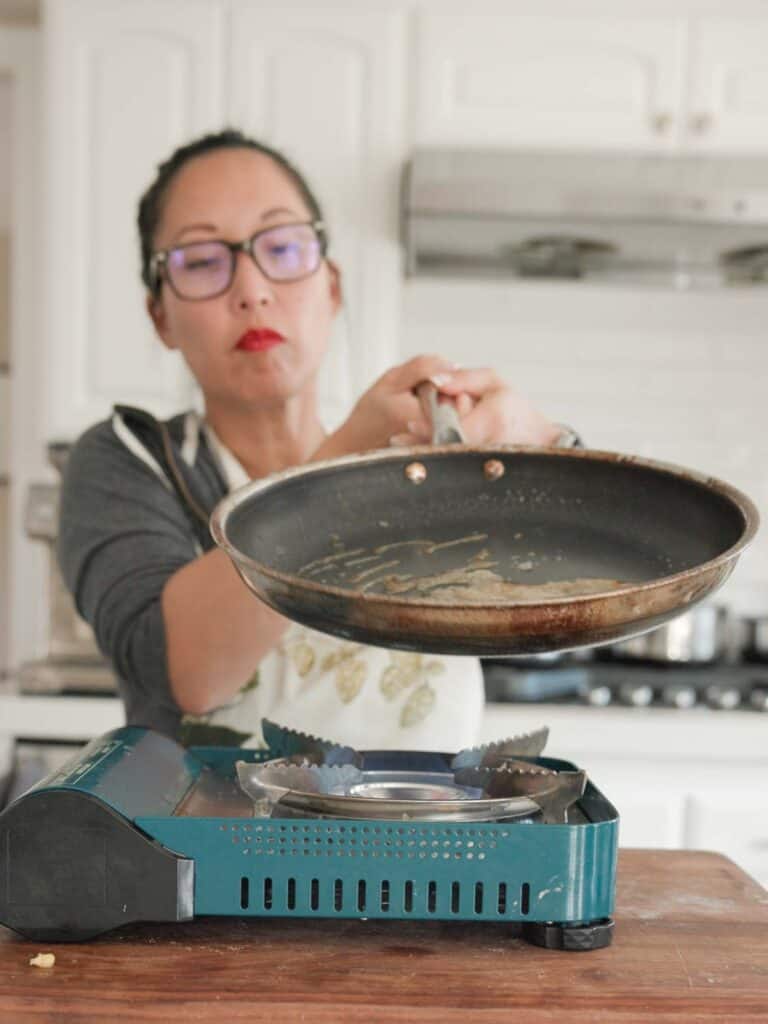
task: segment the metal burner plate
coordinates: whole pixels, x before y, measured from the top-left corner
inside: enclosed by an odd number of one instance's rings
[[[446,774],[432,772],[366,771],[364,781],[349,786],[349,795],[381,800],[422,800],[426,801],[445,800],[460,800],[465,801],[479,798],[483,791],[475,787],[461,786],[452,781]]]
[[[257,805],[270,804],[273,814],[279,814],[282,807],[301,812],[309,816],[356,819],[442,821],[496,821],[529,818],[540,813],[540,806],[526,795],[491,797],[478,787],[457,784],[452,772],[365,771],[352,765],[319,765],[295,758],[274,760],[260,764],[238,762],[236,767],[241,787]]]

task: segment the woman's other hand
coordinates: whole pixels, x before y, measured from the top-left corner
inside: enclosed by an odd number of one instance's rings
[[[425,417],[415,390],[424,380],[431,379],[440,390],[451,380],[457,371],[454,363],[438,355],[421,355],[388,370],[360,397],[349,416],[339,428],[326,439],[314,455],[313,459],[327,458],[385,448],[402,435],[431,439],[431,427]],[[464,407],[467,411],[475,404],[465,396]]]
[[[562,428],[550,421],[526,399],[517,393],[491,368],[464,369],[456,368],[440,375],[438,386],[440,393],[454,401],[467,442],[478,445],[488,445],[505,443],[540,446],[554,445],[562,434]],[[428,426],[421,416],[421,425],[392,437],[392,443],[407,445],[428,443],[431,435]]]

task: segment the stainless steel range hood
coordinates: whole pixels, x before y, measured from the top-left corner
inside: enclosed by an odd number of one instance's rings
[[[492,277],[541,277],[658,284],[679,288],[768,283],[768,158],[669,156],[584,152],[417,149],[405,172],[403,187],[403,234],[409,275]]]

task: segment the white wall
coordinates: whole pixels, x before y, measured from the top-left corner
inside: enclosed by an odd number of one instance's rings
[[[572,424],[592,447],[623,451],[673,462],[717,476],[742,489],[758,504],[765,525],[719,596],[742,614],[768,613],[768,289],[694,292],[617,288],[584,283],[476,282],[417,279],[408,282],[404,291],[402,349],[403,359],[420,351],[442,353],[464,365],[493,365],[555,420]]]

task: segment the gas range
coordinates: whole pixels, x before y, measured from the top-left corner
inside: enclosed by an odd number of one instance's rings
[[[617,705],[633,708],[664,706],[681,710],[702,707],[718,710],[768,711],[768,664],[740,662],[690,666],[643,663],[627,663],[616,660],[564,660],[548,664],[493,659],[483,661],[487,700],[495,702],[508,703],[550,702],[580,704],[602,707]]]

